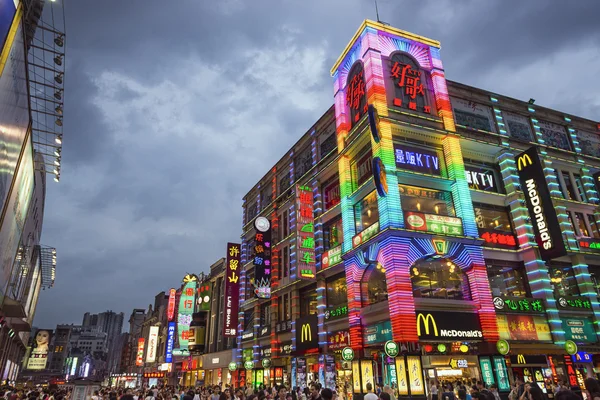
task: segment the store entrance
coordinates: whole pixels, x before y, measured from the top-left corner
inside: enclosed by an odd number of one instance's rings
[[[423,369],[428,383],[433,380],[440,385],[451,383],[462,382],[465,386],[469,386],[481,379],[477,356],[471,356],[467,355],[461,356],[443,356],[423,356]],[[443,390],[438,386],[441,394]]]

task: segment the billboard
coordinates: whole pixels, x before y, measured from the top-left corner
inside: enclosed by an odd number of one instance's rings
[[[241,262],[241,245],[236,243],[227,243],[226,264],[225,297],[225,307],[223,329],[223,336],[235,337],[237,333],[240,288],[239,275],[242,267]]]
[[[416,310],[417,322],[417,334],[420,340],[432,340],[436,341],[443,340],[483,340],[483,335],[478,315],[474,313],[442,311],[424,311]]]
[[[308,350],[319,348],[318,331],[318,318],[316,314],[312,314],[298,319],[296,321],[296,349],[300,354]]]
[[[157,326],[151,326],[149,330],[148,347],[146,357],[146,363],[154,363],[156,360],[156,352],[158,343],[158,339],[159,327]]]
[[[165,356],[165,362],[170,364],[173,360],[173,350],[175,338],[175,334],[176,326],[175,322],[169,322],[168,327],[167,334],[167,338]]]
[[[143,358],[145,343],[145,339],[143,338],[139,338],[138,341],[138,346],[136,356],[136,366],[143,366]]]
[[[187,349],[188,345],[189,330],[192,319],[192,315],[194,311],[195,298],[197,285],[197,277],[193,276],[189,276],[190,280],[186,282],[182,289],[179,304],[177,324],[178,328],[179,344],[179,349]]]
[[[26,369],[31,370],[41,370],[45,369],[48,360],[49,348],[51,342],[53,331],[48,329],[40,329],[32,336],[31,351],[27,363]]]
[[[172,321],[175,313],[176,297],[176,289],[172,288],[169,292],[169,296],[167,308],[167,319],[168,321]]]
[[[315,240],[314,239],[314,205],[313,190],[308,186],[296,185],[296,225],[298,257],[297,276],[301,279],[314,279],[316,275]]]
[[[26,214],[28,207],[27,187],[24,183],[33,182],[33,168],[31,167],[30,181],[26,179],[29,172],[28,167],[19,168],[26,173],[17,173],[16,169],[21,153],[27,156],[22,158],[33,165],[31,147],[22,153],[29,123],[28,93],[25,60],[26,55],[21,23],[7,36],[5,50],[2,54],[2,60],[5,64],[0,63],[0,133],[0,159],[2,163],[0,170],[0,210],[5,209],[6,215],[3,220],[3,228],[0,232],[0,246],[3,250],[0,260],[0,267],[2,271],[0,278],[4,285],[7,281],[20,237],[20,232],[16,232],[15,214],[23,210],[22,214]],[[13,0],[0,0],[0,41],[4,42],[6,34],[15,14]],[[8,199],[10,188],[15,178],[15,188]]]
[[[515,160],[522,190],[528,210],[541,257],[545,262],[567,254],[564,244],[557,215],[551,200],[550,193],[545,178],[542,165],[535,147],[532,147],[516,156]]]

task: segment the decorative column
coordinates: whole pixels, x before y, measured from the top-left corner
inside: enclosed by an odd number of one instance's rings
[[[594,315],[594,328],[599,340],[600,338],[600,327],[597,322],[600,321],[600,306],[597,293],[594,289],[589,272],[588,266],[585,262],[585,257],[581,254],[576,254],[571,256],[572,266],[579,290],[582,296],[589,298]]]
[[[361,315],[361,295],[360,280],[365,267],[367,267],[360,261],[356,255],[345,261],[345,266],[347,285],[348,309],[349,333],[351,346],[355,353],[359,354],[363,347],[363,337]]]

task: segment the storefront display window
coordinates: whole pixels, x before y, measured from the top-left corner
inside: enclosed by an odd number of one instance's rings
[[[478,203],[473,203],[477,227],[481,229],[485,229],[497,231],[512,232],[512,227],[511,222],[507,208],[494,206]]]
[[[317,312],[317,299],[316,284],[302,289],[300,292],[300,311],[301,317],[318,313]]]
[[[549,267],[549,272],[551,284],[554,290],[555,296],[578,296],[579,292],[576,280],[571,265],[555,263]]]
[[[355,215],[356,221],[356,233],[362,232],[365,229],[371,226],[375,223],[379,221],[379,214],[378,210],[377,195],[375,190],[366,196],[354,206]]]
[[[366,269],[361,281],[361,289],[362,305],[365,306],[388,300],[387,286],[385,270],[381,264],[377,263],[371,263]]]
[[[413,292],[414,297],[435,298],[458,300],[466,300],[470,299],[469,285],[466,276],[459,267],[447,259],[425,259],[414,264],[411,268],[411,276]]]
[[[575,221],[579,230],[579,236],[589,237],[590,236],[586,225],[584,217],[582,213],[574,212],[575,217]]]
[[[502,265],[503,261],[493,262],[487,265],[488,276],[492,295],[493,296],[528,297],[528,287],[525,271],[522,265]]]
[[[340,216],[331,221],[324,224],[323,231],[323,243],[325,251],[336,247],[342,244],[343,240],[343,234],[342,219],[341,214]]]
[[[443,191],[403,185],[399,185],[402,209],[407,211],[422,212],[420,213],[450,216],[455,216],[455,212],[451,193]]]
[[[327,288],[327,307],[335,306],[347,303],[347,283],[346,278],[344,273],[337,276],[330,280],[328,280],[326,284]]]

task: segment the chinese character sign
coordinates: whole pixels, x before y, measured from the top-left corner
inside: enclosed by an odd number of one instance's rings
[[[192,315],[194,311],[195,298],[197,283],[196,279],[187,283],[182,287],[179,303],[178,315],[177,319],[179,342],[179,349],[187,349],[188,345],[189,330],[192,319]]]
[[[258,298],[267,299],[271,297],[271,232],[270,228],[263,232],[257,230],[255,234],[254,248],[252,250],[254,255],[253,262],[255,269],[255,275],[253,283],[255,295]]]
[[[424,70],[420,69],[418,65],[409,55],[401,53],[396,53],[390,60],[389,65],[390,71],[389,75],[394,86],[393,95],[393,105],[399,107],[418,112],[432,115],[432,111],[428,96],[428,76]]]
[[[313,192],[311,187],[296,185],[296,194],[297,200],[296,204],[297,224],[297,254],[298,276],[301,279],[314,279],[316,276],[315,251],[314,228]]]
[[[168,326],[167,337],[166,349],[165,360],[166,363],[171,363],[172,361],[173,354],[173,350],[175,338],[175,334],[176,326],[175,322],[169,322]]]
[[[241,260],[241,245],[236,243],[228,243],[227,246],[226,261],[225,300],[225,306],[223,330],[223,335],[226,336],[235,337],[237,333],[239,298],[239,275],[242,269]]]
[[[138,341],[138,347],[136,357],[136,366],[143,366],[143,357],[144,353],[145,339],[143,338],[139,338]]]
[[[368,110],[366,95],[366,86],[364,76],[364,69],[361,62],[356,62],[350,71],[347,79],[346,92],[346,103],[349,109],[351,126],[353,127]]]
[[[169,293],[169,298],[167,308],[167,319],[168,321],[172,321],[174,316],[175,311],[176,299],[176,289],[172,288]]]
[[[203,283],[198,287],[197,292],[198,299],[197,302],[200,306],[200,310],[205,311],[210,311],[211,301],[212,284],[208,282]]]

